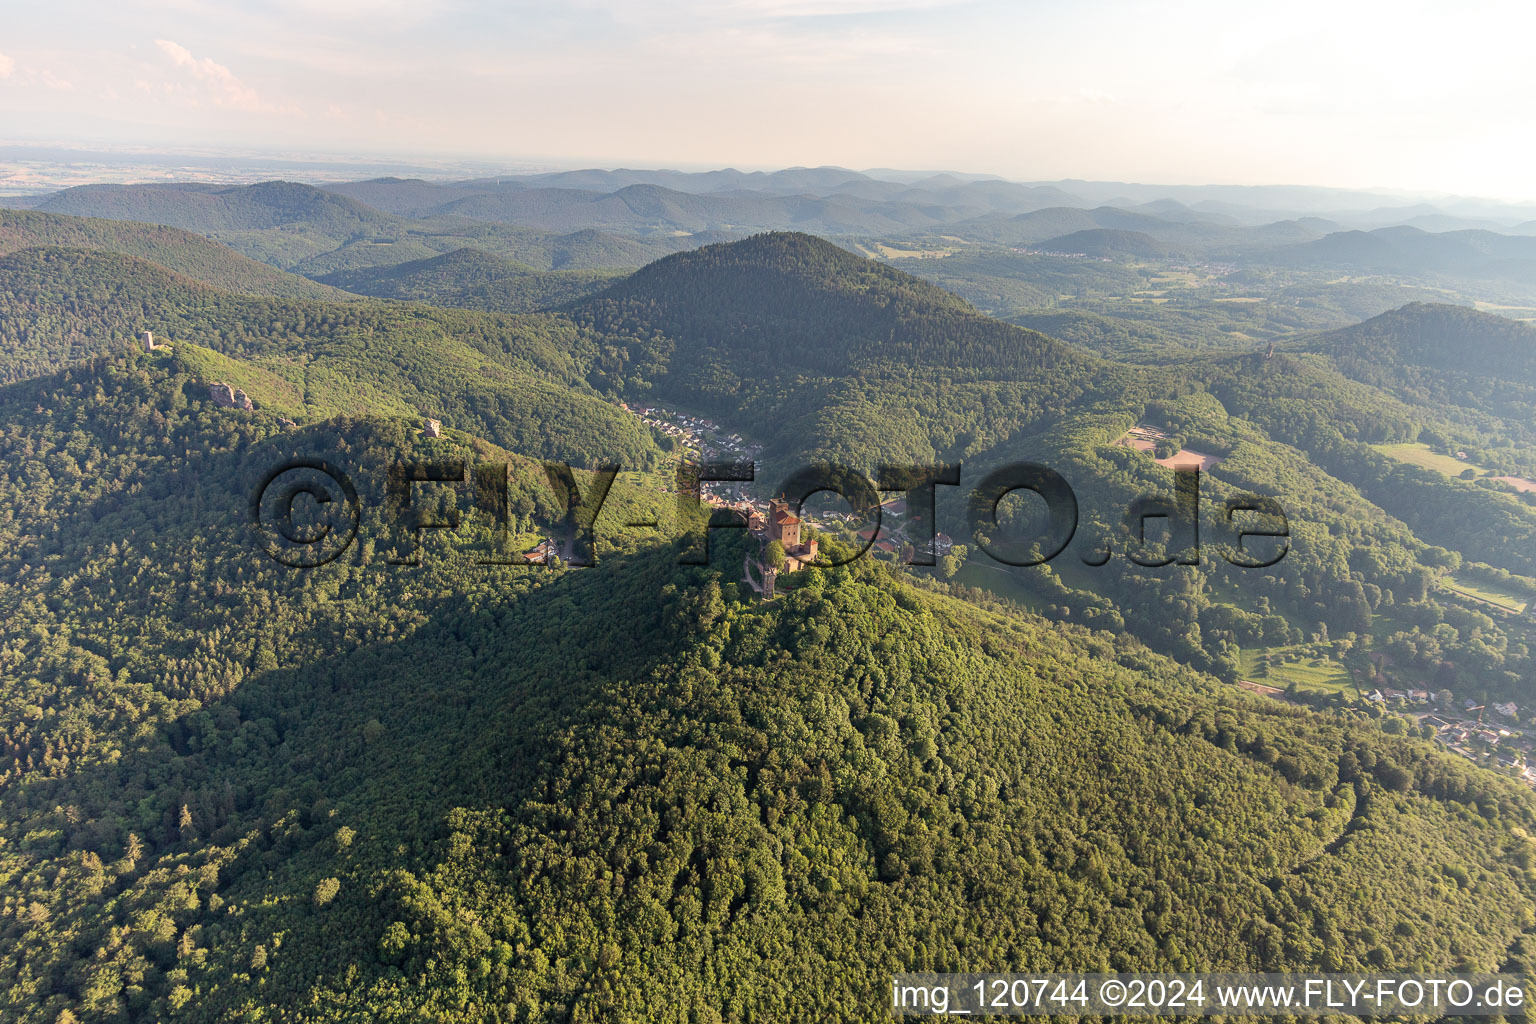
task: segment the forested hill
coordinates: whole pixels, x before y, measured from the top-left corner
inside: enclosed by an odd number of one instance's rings
[[[1536,327],[1462,306],[1419,302],[1390,311],[1362,323],[1319,336],[1310,343],[1310,348],[1331,354],[1341,365],[1349,365],[1353,375],[1362,374],[1374,365],[1383,375],[1408,365],[1496,377],[1527,385],[1536,385]]]
[[[562,309],[602,345],[593,381],[638,402],[660,400],[726,418],[761,440],[772,472],[824,458],[844,465],[917,464],[979,450],[1033,423],[1054,418],[1096,384],[1103,365],[1096,358],[1038,333],[994,320],[936,286],[806,234],[772,233],[659,259],[596,296]]]
[[[417,219],[380,211],[345,195],[297,183],[276,181],[247,186],[226,186],[192,183],[82,186],[13,204],[49,214],[167,225],[209,235],[250,258],[309,277],[432,258],[469,245],[542,270],[565,269],[632,268],[684,248],[741,234],[709,232],[694,235],[650,234],[645,237],[606,233],[587,227],[559,234],[523,225],[474,221],[456,215]],[[58,239],[56,244],[87,244],[77,239]]]
[[[495,570],[440,556],[413,570],[383,564],[368,525],[349,556],[307,574],[274,565],[248,542],[246,491],[274,458],[296,451],[342,452],[363,483],[394,457],[468,457],[464,441],[425,438],[397,419],[336,420],[295,432],[264,412],[230,413],[200,397],[174,355],[133,353],[0,390],[0,507],[24,512],[0,520],[0,644],[14,698],[0,705],[0,866],[11,916],[0,932],[0,1017],[23,1024],[125,1020],[615,1021],[694,1020],[887,1020],[889,974],[901,970],[1369,970],[1526,968],[1536,808],[1528,791],[1375,724],[1244,696],[1118,638],[987,611],[914,588],[868,560],[821,573],[772,605],[738,600],[739,547],[710,569],[681,569],[669,544],[611,553],[590,571]],[[550,510],[536,492],[516,494],[520,515]]]
[[[517,313],[551,308],[594,294],[612,282],[618,272],[591,270],[542,271],[478,249],[465,247],[439,256],[392,265],[338,271],[318,278],[322,282],[353,293],[384,298],[423,301],[439,305]]]
[[[297,275],[287,273],[251,259],[215,241],[187,231],[161,225],[0,209],[0,256],[29,247],[68,247],[118,253],[140,257],[192,278],[229,291],[264,296],[340,300],[346,298],[340,291]]]
[[[1355,379],[1381,387],[1407,399],[1432,405],[1459,407],[1506,418],[1514,426],[1531,430],[1536,421],[1536,327],[1462,306],[1414,302],[1354,326],[1309,338],[1306,347],[1329,354],[1342,371]]]
[[[752,370],[773,373],[810,372],[843,375],[874,367],[940,367],[959,373],[969,371],[1014,377],[1066,365],[1086,365],[1090,360],[1046,336],[985,317],[953,294],[892,267],[859,257],[823,239],[800,233],[768,233],[737,242],[708,246],[655,261],[591,299],[573,305],[571,313],[608,333],[641,337],[660,332],[677,344],[676,359],[708,351],[735,360],[744,377]]]
[[[612,460],[634,467],[652,462],[657,450],[647,429],[587,386],[585,344],[569,322],[549,316],[517,317],[357,300],[333,303],[232,295],[131,256],[72,249],[35,248],[0,257],[0,293],[6,296],[7,315],[0,322],[0,381],[35,376],[90,357],[120,350],[147,328],[163,343],[193,345],[228,358],[215,369],[224,380],[249,388],[254,400],[297,418],[375,413],[430,416],[517,450],[583,465]]]
[[[1040,248],[1046,251],[1086,255],[1100,258],[1125,255],[1141,258],[1167,257],[1174,251],[1144,232],[1098,228],[1080,231],[1047,240],[1038,244]]]
[[[33,208],[44,212],[93,216],[168,225],[202,233],[254,230],[300,225],[317,233],[349,235],[392,229],[397,219],[344,196],[294,182],[273,181],[244,186],[212,186],[187,183],[162,185],[90,185],[67,189],[49,196]]]

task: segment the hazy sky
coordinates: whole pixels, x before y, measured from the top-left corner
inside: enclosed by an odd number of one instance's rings
[[[196,146],[270,146],[399,156],[434,154],[593,164],[948,168],[1030,179],[1073,177],[1161,182],[1292,183],[1429,189],[1536,200],[1536,5],[1525,2],[1352,3],[1346,0],[1120,2],[1107,0],[996,3],[929,0],[583,0],[567,3],[472,0],[121,0],[110,2],[9,3],[0,28],[0,137]]]

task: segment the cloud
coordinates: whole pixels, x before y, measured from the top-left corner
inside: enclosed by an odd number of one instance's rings
[[[307,18],[322,18],[332,22],[354,24],[369,30],[399,31],[416,27],[443,17],[462,13],[455,9],[462,5],[441,0],[435,3],[422,3],[417,0],[276,0],[276,6],[289,15]]]
[[[156,46],[179,68],[185,69],[196,79],[209,87],[203,95],[215,105],[251,112],[275,112],[277,108],[263,100],[256,91],[245,85],[226,67],[208,58],[196,58],[188,49],[170,40],[156,39]]]
[[[35,87],[40,86],[46,89],[63,92],[73,91],[74,87],[73,82],[61,77],[48,68],[31,65],[18,66],[14,58],[4,53],[0,53],[0,79],[10,79],[25,87]]]
[[[48,89],[67,92],[74,89],[73,83],[69,80],[61,78],[48,69],[28,70],[27,80],[38,82]]]
[[[788,18],[822,17],[845,15],[869,15],[892,14],[952,6],[968,0],[734,0],[721,6],[722,10],[751,17]]]

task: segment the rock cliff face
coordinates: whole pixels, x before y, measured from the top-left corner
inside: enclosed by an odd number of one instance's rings
[[[250,398],[243,390],[234,388],[226,383],[218,382],[209,385],[209,396],[214,403],[221,407],[248,410],[253,409],[253,404]]]

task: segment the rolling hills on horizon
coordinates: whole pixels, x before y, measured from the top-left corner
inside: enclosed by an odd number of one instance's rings
[[[186,184],[83,186],[14,202],[40,211],[162,223],[207,233],[231,233],[300,226],[334,240],[398,235],[410,221],[471,220],[565,233],[592,230],[644,235],[659,232],[799,230],[828,235],[918,235],[942,230],[983,241],[1023,245],[1094,228],[1145,232],[1169,247],[1221,254],[1254,253],[1291,245],[1283,259],[1335,263],[1367,256],[1403,268],[1468,269],[1454,258],[1457,244],[1515,261],[1529,258],[1519,223],[1499,226],[1506,234],[1485,230],[1493,221],[1427,214],[1435,207],[1405,207],[1396,222],[1389,207],[1332,220],[1299,209],[1264,221],[1240,221],[1221,211],[1168,198],[1149,200],[1120,194],[1098,204],[1053,187],[939,176],[905,183],[884,181],[834,167],[751,174],[580,170],[453,183],[391,178],[316,187],[279,181],[232,187]],[[1418,240],[1420,225],[1438,232],[1432,244]],[[1418,251],[1427,243],[1440,247],[1427,254]]]
[[[809,231],[854,251],[899,264],[1015,324],[1062,312],[1144,323],[1138,338],[1102,330],[1091,336],[1116,354],[1157,362],[1167,350],[1243,351],[1303,332],[1339,328],[1416,300],[1478,304],[1536,320],[1536,253],[1528,236],[1455,228],[1455,218],[1404,205],[1402,219],[1437,227],[1435,232],[1393,222],[1388,207],[1332,221],[1300,209],[1276,221],[1240,216],[1184,193],[1081,191],[1101,204],[1055,188],[952,175],[900,176],[896,181],[825,167],[764,174],[598,171],[446,182],[392,178],[317,187],[280,182],[228,187],[204,185],[93,186],[27,199],[24,206],[111,218],[140,218],[185,226],[273,267],[331,285],[349,282],[361,294],[513,312],[556,306],[588,291],[580,277],[522,278],[514,288],[510,269],[463,253],[467,248],[542,272],[627,272],[667,255],[770,230]],[[464,284],[447,284],[459,262]]]
[[[418,219],[388,214],[351,199],[309,185],[276,181],[244,186],[221,187],[198,184],[112,185],[84,186],[26,200],[23,207],[42,213],[161,224],[204,234],[256,260],[312,277],[344,270],[392,264],[445,254],[468,244],[543,270],[635,266],[684,247],[672,236],[648,239],[608,234],[586,226],[564,234],[542,231],[528,226],[473,222],[461,217]],[[720,235],[706,232],[695,245],[720,239]]]

